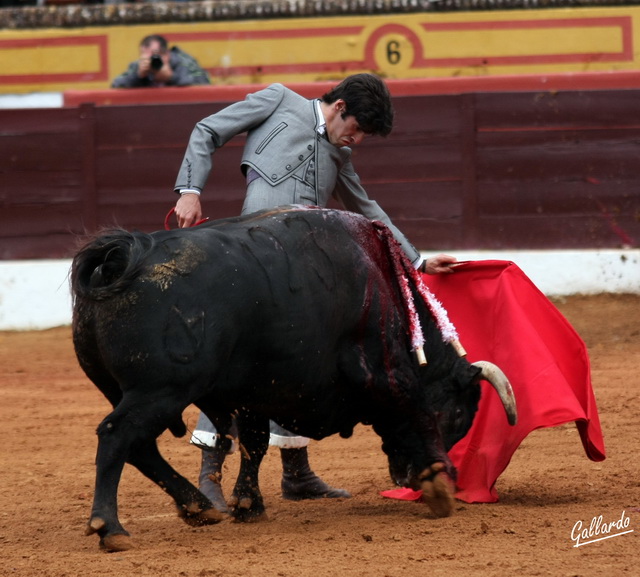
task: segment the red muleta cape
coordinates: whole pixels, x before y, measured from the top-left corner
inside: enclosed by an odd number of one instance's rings
[[[494,502],[498,500],[495,484],[522,440],[533,430],[575,421],[587,456],[595,462],[605,459],[604,443],[590,375],[590,364],[585,344],[569,323],[522,271],[513,262],[488,260],[463,263],[457,266],[453,274],[424,275],[423,280],[448,312],[450,319],[456,327],[470,362],[484,360],[494,362],[505,372],[513,387],[518,409],[518,424],[512,427],[507,422],[501,402],[489,384],[482,382],[482,396],[474,422],[468,434],[452,448],[449,454],[458,471],[456,498],[469,503]],[[419,500],[421,493],[407,488],[381,492],[382,496],[410,500]]]

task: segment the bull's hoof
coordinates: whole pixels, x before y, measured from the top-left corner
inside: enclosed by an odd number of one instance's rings
[[[105,521],[100,517],[92,517],[88,523],[85,531],[85,535],[89,536],[98,532],[106,526]]]
[[[436,517],[445,517],[450,516],[453,512],[454,505],[453,492],[453,484],[449,476],[446,472],[446,467],[444,463],[434,463],[430,468],[425,470],[420,476],[422,493],[422,499],[429,507]]]
[[[193,527],[216,524],[230,517],[227,513],[219,511],[214,507],[202,510],[197,504],[185,507],[178,507],[178,515],[184,522]]]
[[[95,516],[90,519],[85,531],[85,535],[89,536],[97,533],[101,536],[99,544],[100,548],[108,552],[113,552],[129,550],[135,546],[126,530],[120,533],[114,533],[105,535],[106,529],[106,522],[101,517]]]
[[[120,534],[115,534],[111,535],[108,535],[100,539],[100,548],[108,552],[119,552],[129,550],[135,547],[135,546],[131,539],[128,535]]]
[[[231,509],[231,514],[236,522],[253,523],[267,520],[267,516],[263,505],[259,506],[253,506],[253,499],[246,497],[239,499],[233,496],[228,503]]]

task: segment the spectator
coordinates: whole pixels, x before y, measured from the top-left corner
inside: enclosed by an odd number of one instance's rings
[[[140,58],[130,64],[127,71],[115,78],[112,83],[112,88],[128,88],[174,86],[182,86],[210,84],[210,79],[208,73],[200,67],[195,59],[175,46],[169,49],[167,41],[162,35],[149,35],[142,40],[139,47]]]

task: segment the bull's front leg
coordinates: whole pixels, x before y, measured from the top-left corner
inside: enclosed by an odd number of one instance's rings
[[[416,490],[422,490],[422,501],[426,503],[436,517],[445,517],[453,514],[456,471],[443,446],[440,433],[435,418],[431,412],[425,410],[423,414],[410,418],[411,412],[407,412],[403,420],[395,423],[390,419],[382,425],[374,423],[374,428],[383,440],[383,450],[388,456],[391,476],[396,484]]]
[[[447,464],[443,462],[437,462],[423,470],[419,477],[422,493],[421,500],[426,503],[436,517],[445,517],[449,516],[453,513],[454,505],[454,495],[455,489],[454,482],[451,476],[447,471]]]
[[[259,486],[259,468],[268,448],[269,434],[269,424],[268,419],[241,412],[238,416],[237,420],[241,453],[241,462],[238,477],[229,504],[232,516],[238,521],[247,522],[254,522],[266,518],[264,503]]]
[[[455,480],[457,475],[456,471],[445,450],[437,421],[431,412],[427,412],[420,421],[422,428],[419,438],[424,444],[424,448],[416,456],[416,464],[421,463],[414,469],[418,473],[414,483],[418,482],[422,493],[421,500],[426,503],[436,517],[447,517],[453,513],[454,507]]]

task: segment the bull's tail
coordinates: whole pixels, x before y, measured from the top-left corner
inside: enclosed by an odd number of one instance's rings
[[[101,234],[90,241],[77,253],[72,262],[70,278],[72,293],[75,299],[105,300],[125,290],[139,275],[150,252],[154,248],[155,241],[151,235],[139,232],[130,232],[120,229],[114,229]]]

